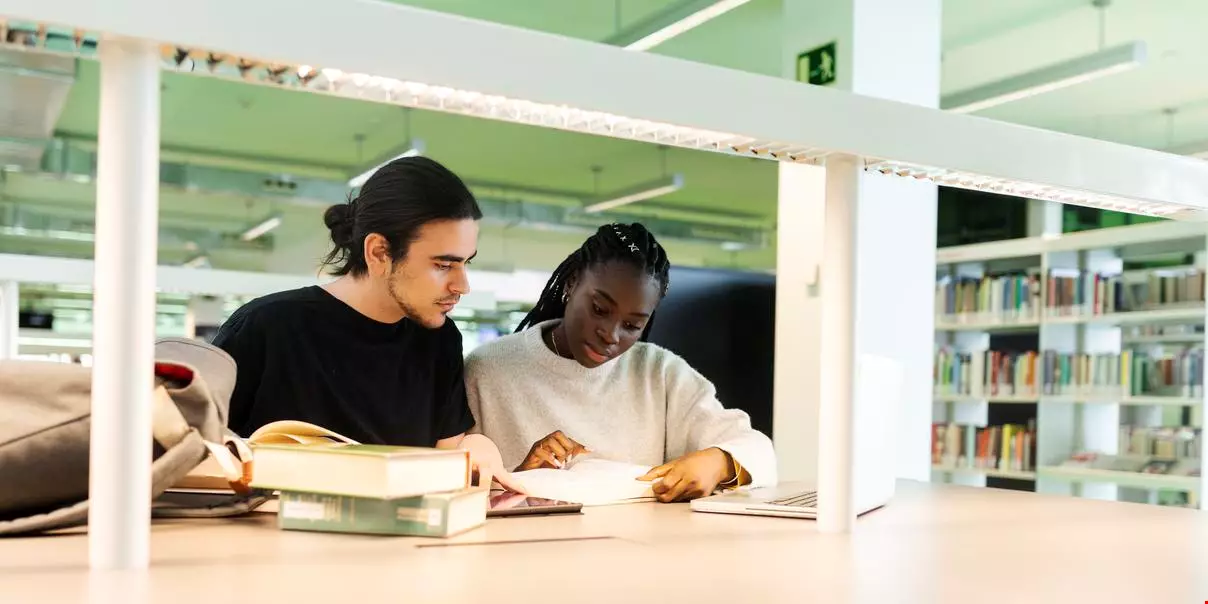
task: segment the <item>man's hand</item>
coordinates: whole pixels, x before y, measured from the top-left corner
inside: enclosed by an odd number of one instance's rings
[[[523,486],[504,468],[500,452],[494,442],[480,434],[468,434],[458,443],[458,447],[470,452],[471,462],[478,478],[477,486],[489,486],[492,481],[498,483],[507,490],[521,494],[528,494]]]
[[[564,435],[561,431],[555,431],[533,444],[526,458],[514,471],[523,471],[541,468],[552,468],[561,469],[571,457],[591,452],[588,448]]]
[[[717,485],[731,479],[734,470],[727,454],[716,447],[690,453],[653,469],[637,480],[651,481],[659,477],[663,480],[654,483],[652,489],[658,501],[666,503],[691,500],[710,494],[716,489]]]

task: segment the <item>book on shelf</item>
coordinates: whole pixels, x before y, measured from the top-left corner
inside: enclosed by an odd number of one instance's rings
[[[1202,450],[1202,434],[1201,429],[1189,426],[1169,427],[1152,427],[1121,425],[1119,435],[1119,448],[1124,455],[1152,456],[1167,459],[1198,459]]]
[[[1024,272],[988,275],[981,277],[942,277],[937,281],[935,299],[937,312],[943,319],[962,317],[971,320],[1000,321],[1023,321],[1037,318],[1040,305],[1040,286],[1039,271],[1028,273]]]
[[[1124,384],[1130,395],[1139,395],[1168,396],[1190,398],[1203,397],[1204,356],[1204,348],[1187,348],[1174,353],[1151,354],[1139,351],[1132,354],[1130,383]]]
[[[471,486],[471,463],[468,451],[459,449],[445,450],[432,448],[341,443],[304,444],[259,444],[255,450],[254,469],[251,486],[259,489],[330,494],[389,499],[465,489]]]
[[[1042,382],[1042,392],[1046,395],[1064,396],[1068,395],[1097,396],[1119,396],[1127,390],[1127,385],[1131,379],[1131,354],[1129,350],[1121,354],[1060,353],[1050,350],[1043,353]]]
[[[1205,335],[1203,322],[1188,324],[1144,324],[1130,325],[1122,328],[1122,335],[1125,340],[1134,339],[1140,339],[1182,338],[1188,342],[1202,345]]]
[[[278,527],[284,530],[292,530],[432,537],[451,537],[485,524],[489,492],[487,488],[465,488],[457,491],[425,494],[420,496],[386,499],[288,491],[282,491],[279,498]]]
[[[940,422],[933,423],[932,436],[932,465],[945,468],[960,469],[983,469],[1020,472],[1035,471],[1036,425],[1033,418],[1026,424],[1007,424],[982,427]]]
[[[1034,396],[1038,394],[1038,376],[1036,372],[1036,353],[1031,351],[1019,352],[995,351],[959,352],[943,346],[937,353],[933,370],[935,396],[986,397],[1019,397]]]
[[[1074,469],[1082,469],[1135,474],[1162,475],[1180,477],[1199,477],[1201,472],[1201,460],[1197,458],[1177,458],[1138,454],[1122,454],[1116,455],[1093,452],[1080,452],[1072,455],[1061,463],[1057,468]]]
[[[1204,270],[1188,267],[1179,269],[1153,269],[1139,273],[1105,273],[1055,268],[1050,270],[1046,280],[1045,312],[1047,316],[1082,316],[1204,305]]]
[[[1062,353],[1050,350],[1039,353],[1032,351],[1015,352],[993,350],[965,352],[941,346],[936,353],[933,369],[933,386],[936,397],[968,397],[972,398],[1062,396],[1112,399],[1141,396],[1183,398],[1203,397],[1204,352],[1202,348],[1185,348],[1175,352],[1153,353],[1128,349],[1118,353]]]

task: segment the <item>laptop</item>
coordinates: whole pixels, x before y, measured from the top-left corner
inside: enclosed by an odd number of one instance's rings
[[[896,479],[894,447],[896,443],[893,430],[902,397],[903,370],[898,362],[884,357],[861,355],[857,369],[854,418],[857,437],[853,453],[854,459],[853,493],[855,509],[858,516],[886,505],[893,498]],[[817,519],[817,502],[820,495],[815,485],[799,482],[786,482],[773,486],[739,490],[692,500],[690,506],[693,511],[702,512],[812,519]]]

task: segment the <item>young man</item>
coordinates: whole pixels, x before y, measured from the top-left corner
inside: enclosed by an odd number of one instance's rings
[[[506,486],[512,486],[493,444],[481,436],[464,437],[475,422],[466,402],[461,333],[446,316],[470,289],[465,268],[475,255],[481,209],[458,176],[430,158],[416,157],[397,159],[378,170],[350,202],[329,207],[324,216],[334,247],[323,262],[339,278],[330,283],[264,296],[237,310],[221,329],[214,342],[233,356],[239,367],[227,424],[245,438],[265,423],[287,419],[313,423],[363,443],[470,449],[477,464]]]

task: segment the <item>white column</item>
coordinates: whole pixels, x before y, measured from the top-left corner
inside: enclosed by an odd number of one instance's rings
[[[778,283],[775,388],[775,439],[783,477],[841,490],[839,494],[820,493],[820,503],[830,498],[839,504],[820,509],[819,528],[840,531],[848,529],[861,482],[877,472],[924,481],[930,478],[931,383],[934,312],[936,186],[856,171],[853,204],[834,206],[833,185],[852,171],[847,159],[831,159],[828,168],[844,175],[821,175],[828,169],[786,165],[780,168],[777,279]],[[783,74],[795,79],[798,54],[831,42],[836,42],[836,81],[830,86],[862,94],[933,107],[938,106],[940,66],[940,0],[839,0],[823,3],[810,0],[784,0]],[[904,381],[899,403],[871,399],[868,404],[885,406],[875,411],[892,423],[897,440],[879,460],[856,468],[854,450],[863,450],[860,425],[852,425],[852,397],[858,393],[853,369],[864,354],[893,360],[904,369]],[[838,206],[851,210],[855,303],[848,316],[836,316],[827,293],[835,284],[825,271],[838,266],[832,254],[835,219],[828,215]],[[809,295],[818,267],[822,266],[821,297]],[[818,224],[826,224],[826,243],[802,240],[817,236]],[[850,359],[843,343],[830,339],[852,332]],[[850,448],[840,444],[849,427],[854,438]],[[855,496],[849,497],[844,483],[857,485]],[[830,387],[829,379],[848,386]],[[830,358],[843,353],[841,362]]]
[[[194,296],[189,301],[186,313],[185,324],[185,337],[200,339],[197,334],[199,329],[214,328],[220,326],[224,320],[224,298],[217,296]]]
[[[781,480],[814,483],[818,477],[818,431],[822,352],[821,343],[822,333],[821,266],[823,257],[824,225],[824,204],[817,201],[825,198],[826,171],[813,166],[781,163],[779,167],[778,233],[777,238],[773,435]]]
[[[160,77],[156,45],[146,41],[106,36],[100,43],[101,79],[94,290],[94,360],[90,455],[90,508],[89,527],[90,565],[95,569],[144,569],[149,561],[151,413],[154,353],[160,108]]]
[[[1063,205],[1059,203],[1039,200],[1029,199],[1027,209],[1027,236],[1031,237],[1047,235],[1051,236],[1060,235],[1063,231]]]
[[[859,157],[835,156],[828,159],[826,167],[824,255],[820,279],[823,323],[821,333],[821,358],[818,450],[821,463],[818,470],[819,506],[818,525],[822,532],[847,532],[854,521],[853,485],[854,463],[853,444],[857,427],[854,423],[855,365],[855,326],[858,274],[855,256],[860,244],[856,221],[860,202],[861,166]]]
[[[2,281],[0,285],[0,360],[16,358],[18,351],[19,323],[19,287],[16,281]]]

